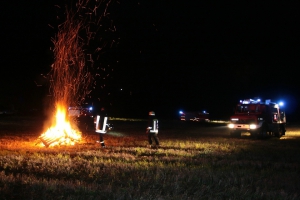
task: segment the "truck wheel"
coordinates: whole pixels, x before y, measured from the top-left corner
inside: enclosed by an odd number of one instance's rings
[[[283,136],[281,135],[285,135],[285,129],[283,125],[280,125],[278,131],[275,132],[275,136],[279,138]]]
[[[250,133],[250,137],[255,139],[256,138],[258,137],[258,131],[253,131],[251,132]]]
[[[274,133],[275,137],[276,137],[280,138],[282,135],[281,131],[279,130]]]
[[[280,125],[280,130],[283,136],[284,134],[285,136],[286,129],[285,128],[285,124],[281,124],[283,125]]]
[[[267,131],[267,125],[263,124],[261,128],[257,131],[257,137],[260,138],[266,138],[268,134]]]

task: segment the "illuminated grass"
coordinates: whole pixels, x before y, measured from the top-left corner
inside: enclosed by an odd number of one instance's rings
[[[266,140],[241,139],[225,137],[200,137],[195,134],[191,134],[187,137],[178,132],[171,130],[172,134],[167,133],[159,135],[163,147],[156,149],[147,148],[146,135],[138,130],[129,130],[124,126],[119,135],[114,131],[106,135],[105,140],[108,147],[102,150],[96,142],[98,135],[91,133],[85,133],[84,141],[74,146],[63,146],[52,148],[47,148],[36,145],[38,133],[30,131],[0,131],[0,199],[20,198],[25,199],[132,199],[199,199],[249,199],[299,199],[300,183],[299,174],[300,164],[300,157],[298,153],[300,139],[288,140],[280,140],[273,138]]]

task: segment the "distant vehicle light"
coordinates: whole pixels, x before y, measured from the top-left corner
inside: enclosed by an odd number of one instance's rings
[[[232,118],[231,121],[238,121],[240,119],[236,118]]]
[[[256,129],[257,127],[258,126],[254,124],[250,124],[250,129]]]
[[[179,114],[183,114],[183,111],[179,111]]]
[[[90,111],[93,110],[93,107],[90,107],[89,109]]]
[[[228,124],[229,129],[230,128],[234,128],[234,124]]]

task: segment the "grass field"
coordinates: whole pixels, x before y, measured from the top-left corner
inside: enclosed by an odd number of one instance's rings
[[[208,126],[197,124],[188,125],[175,122],[163,122],[159,136],[162,146],[156,149],[147,147],[147,138],[145,133],[146,121],[113,121],[116,129],[105,135],[106,148],[102,150],[96,142],[99,136],[91,131],[83,131],[83,141],[73,146],[60,146],[45,148],[38,139],[44,125],[40,119],[13,118],[0,118],[0,199],[142,199],[283,199],[300,199],[300,140],[298,127],[287,127],[287,137],[259,140],[244,136],[240,138],[230,138],[228,134],[221,134],[221,128],[217,125]]]

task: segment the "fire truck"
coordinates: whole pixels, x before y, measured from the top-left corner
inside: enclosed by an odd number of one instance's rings
[[[78,125],[79,129],[84,130],[94,130],[96,121],[96,117],[97,117],[93,110],[93,107],[86,107],[76,106],[74,107],[69,107],[68,110],[68,115],[70,119]],[[113,124],[107,123],[106,125],[108,130],[113,130],[114,128]]]
[[[187,121],[204,122],[209,122],[209,113],[208,113],[205,111],[199,112],[201,111],[193,111],[185,112],[181,111],[179,112],[180,114],[180,120],[183,121]]]
[[[91,107],[69,107],[68,109],[68,113],[69,117],[89,117],[93,118],[93,108]]]
[[[253,136],[259,138],[263,138],[269,136],[274,136],[279,138],[285,134],[286,130],[286,117],[285,112],[280,109],[280,104],[272,102],[269,99],[264,102],[259,99],[253,100],[255,99],[247,99],[245,100],[241,100],[237,105],[234,112],[234,115],[230,117],[230,122],[228,126],[230,130],[230,136],[241,136],[241,133],[246,132],[250,133],[252,137]]]
[[[68,110],[68,115],[70,120],[76,124],[81,131],[86,130],[92,130],[94,127],[94,122],[93,107],[87,107],[75,106],[73,107],[69,107]]]

